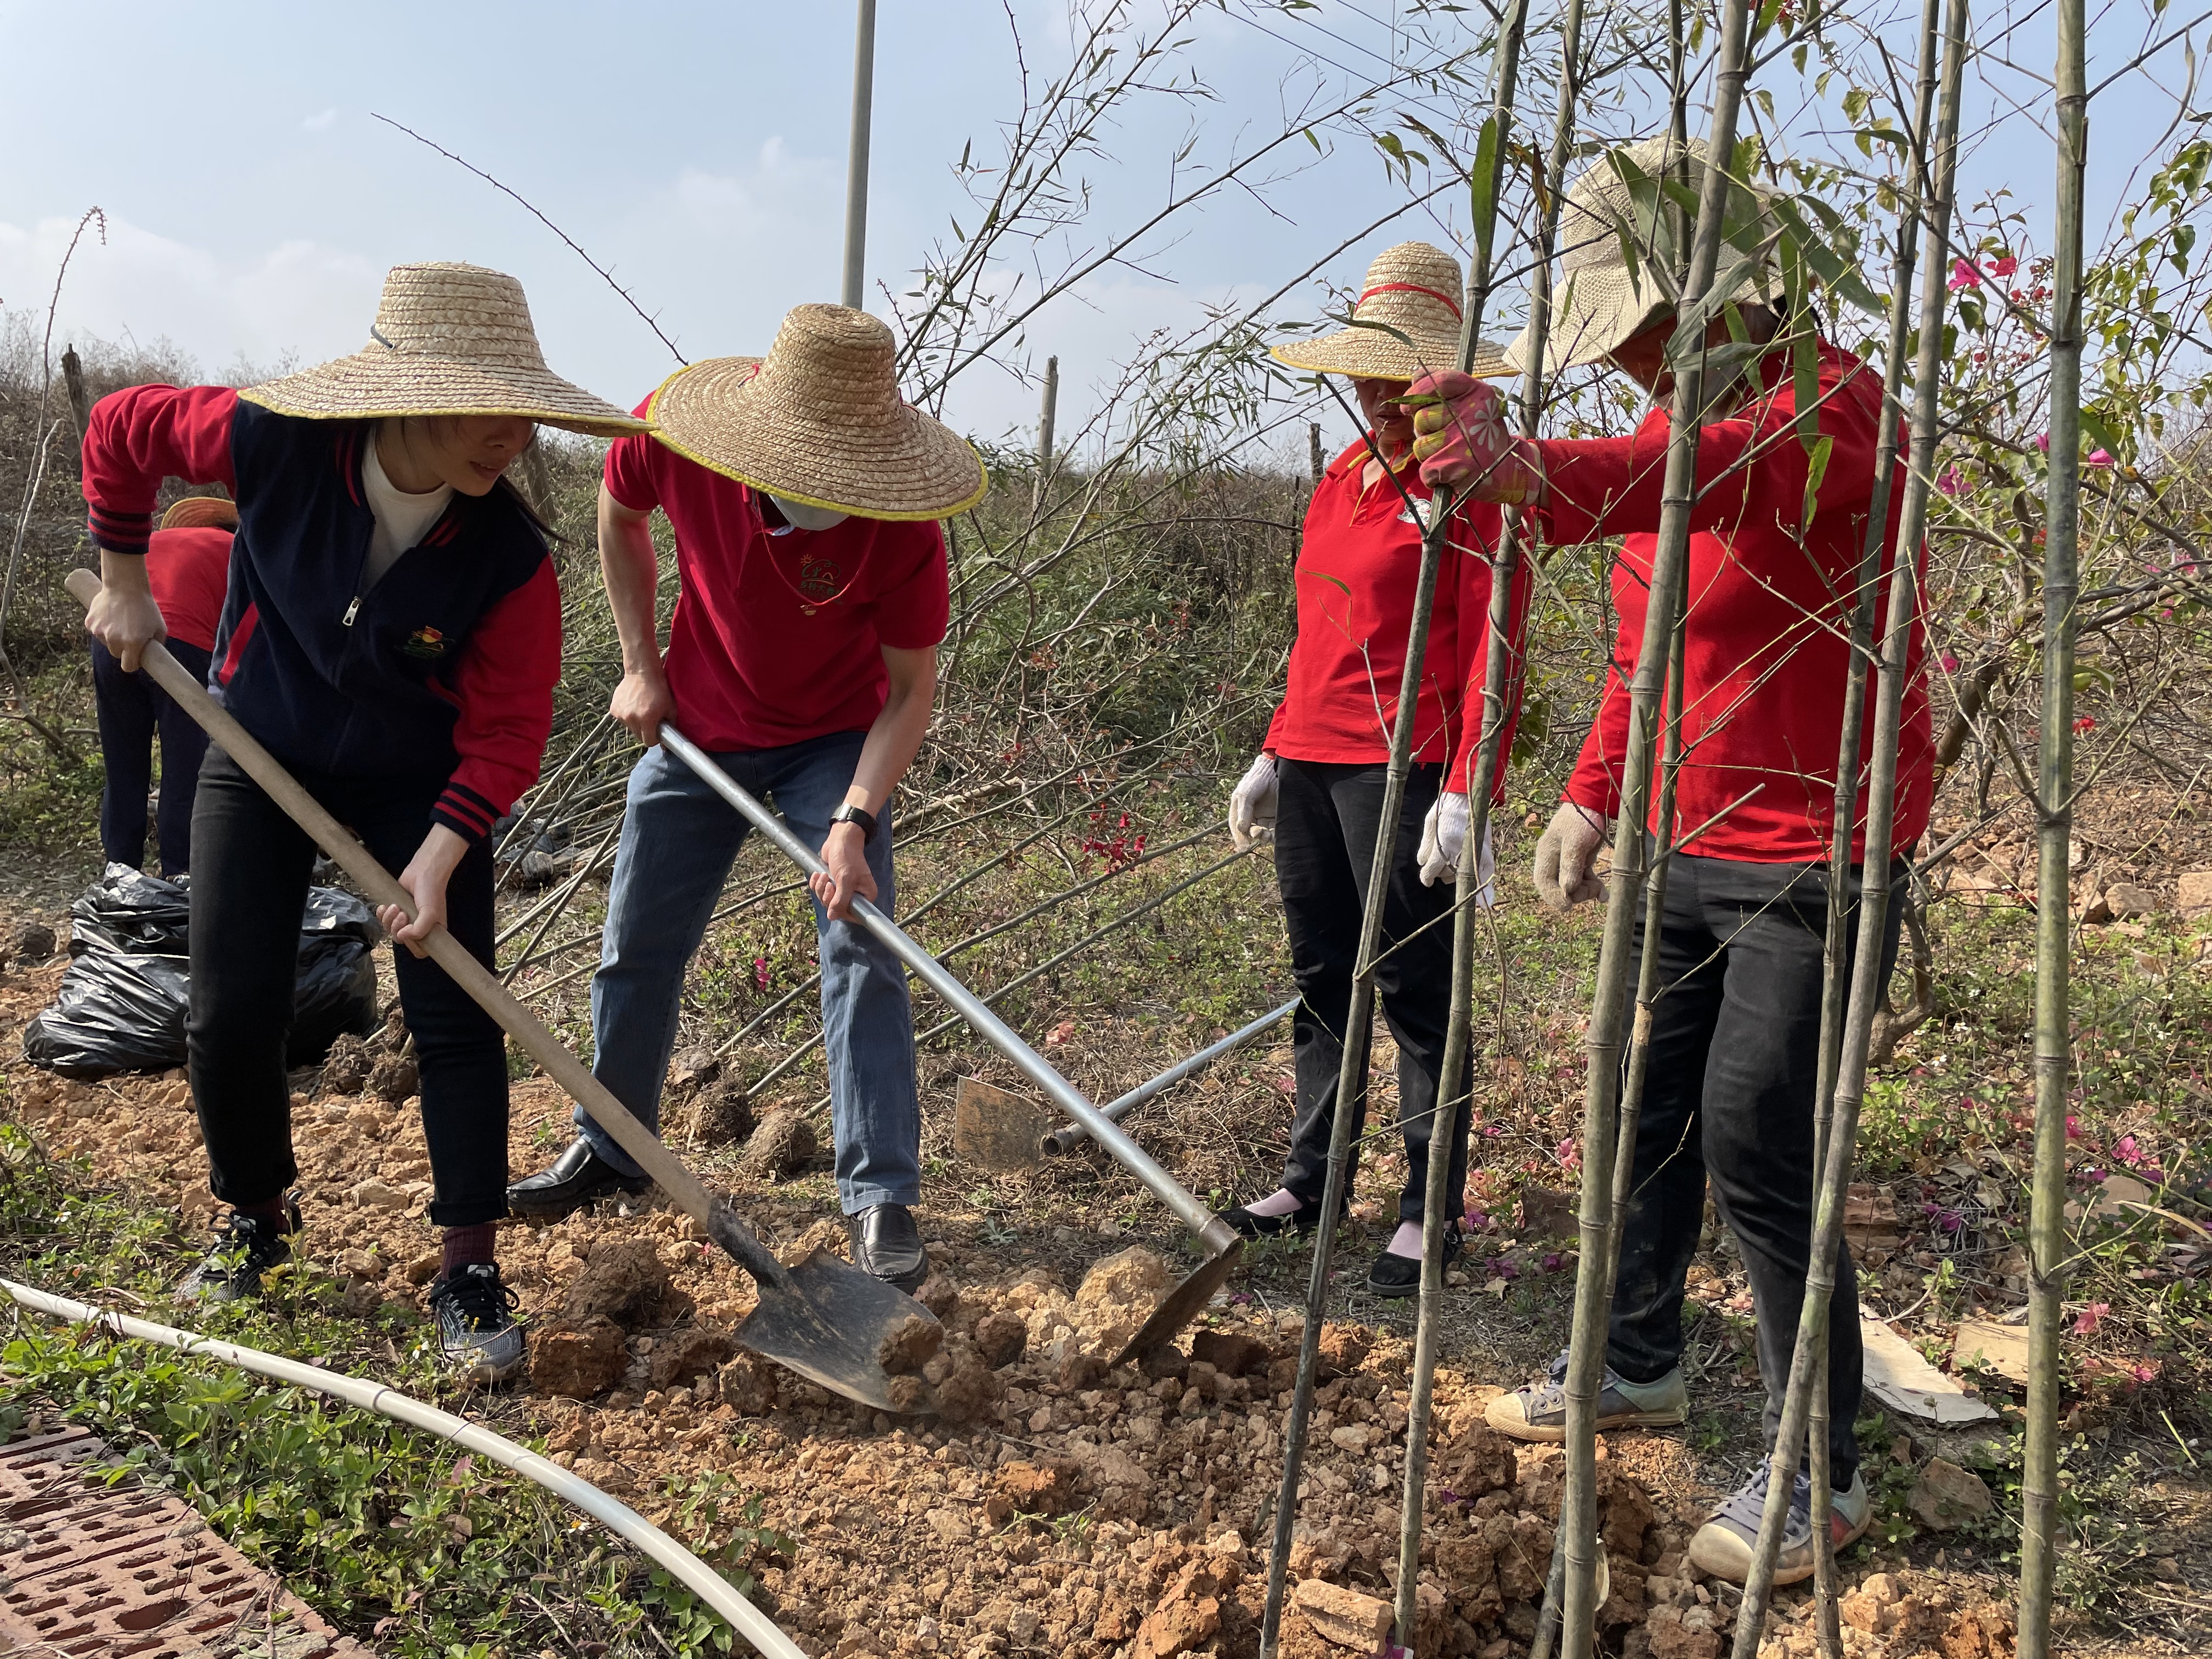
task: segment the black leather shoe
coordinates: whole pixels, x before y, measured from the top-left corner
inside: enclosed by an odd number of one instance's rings
[[[854,1266],[911,1295],[928,1277],[930,1263],[910,1211],[903,1205],[886,1203],[872,1206],[848,1218],[848,1235]]]
[[[1388,1298],[1405,1298],[1419,1294],[1422,1263],[1417,1260],[1399,1255],[1385,1249],[1376,1257],[1370,1270],[1367,1287],[1371,1294]],[[1455,1224],[1444,1235],[1442,1255],[1443,1266],[1448,1269],[1462,1251],[1462,1236]]]
[[[599,1198],[618,1194],[634,1195],[646,1192],[652,1185],[649,1176],[625,1175],[599,1157],[580,1136],[546,1170],[508,1186],[507,1195],[511,1212],[520,1218],[559,1218]]]

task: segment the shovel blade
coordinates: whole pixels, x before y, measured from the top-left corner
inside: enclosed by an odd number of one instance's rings
[[[901,1291],[830,1253],[817,1249],[790,1269],[781,1285],[757,1279],[758,1304],[734,1333],[741,1346],[848,1399],[887,1413],[907,1413],[927,1408],[927,1393],[919,1376],[895,1379],[907,1387],[898,1389],[878,1357],[882,1341],[916,1316],[933,1319],[927,1309]]]
[[[1240,1260],[1245,1243],[1242,1237],[1232,1237],[1164,1297],[1149,1319],[1113,1362],[1117,1367],[1168,1344],[1205,1309]]]

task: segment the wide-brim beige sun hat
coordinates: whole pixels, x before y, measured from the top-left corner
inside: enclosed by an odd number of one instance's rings
[[[1546,355],[1547,374],[1595,362],[1670,313],[1674,305],[1641,258],[1632,272],[1622,250],[1624,234],[1640,252],[1654,246],[1652,228],[1639,222],[1652,211],[1649,203],[1639,204],[1626,179],[1633,173],[1653,179],[1671,169],[1693,196],[1702,192],[1708,149],[1702,140],[1689,140],[1678,163],[1674,139],[1663,137],[1626,145],[1602,156],[1573,182],[1563,207],[1559,228],[1560,279],[1554,298]],[[1516,372],[1525,368],[1529,337],[1525,328],[1506,348],[1505,356]],[[1767,193],[1746,183],[1741,186],[1757,210],[1763,214]]]
[[[1380,325],[1351,327],[1308,339],[1287,341],[1270,349],[1273,358],[1293,368],[1368,379],[1407,380],[1458,368],[1464,295],[1460,264],[1451,254],[1431,245],[1411,240],[1387,249],[1371,263],[1352,314],[1355,323]],[[1485,378],[1510,372],[1503,356],[1486,342],[1478,342],[1472,374]]]
[[[353,355],[241,390],[240,398],[286,415],[321,420],[437,416],[510,416],[589,435],[612,437],[647,431],[649,424],[550,372],[545,363],[520,283],[506,274],[465,263],[427,263],[396,265],[386,275],[369,344]]]
[[[881,520],[944,520],[975,504],[988,488],[988,474],[977,452],[950,428],[904,403],[898,392],[894,337],[884,323],[864,312],[836,305],[808,303],[788,313],[765,358],[742,356],[706,360],[672,375],[654,393],[649,410],[659,440],[680,455],[785,501]]]

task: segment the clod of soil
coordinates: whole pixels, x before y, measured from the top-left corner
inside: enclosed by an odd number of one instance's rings
[[[934,1389],[937,1414],[953,1424],[971,1422],[988,1414],[1004,1395],[1006,1387],[997,1373],[982,1362],[969,1344],[957,1339],[945,1345],[923,1367],[923,1375]]]
[[[919,1312],[906,1316],[878,1341],[876,1358],[886,1372],[896,1376],[918,1372],[934,1356],[945,1340],[944,1327],[936,1320]]]
[[[981,1362],[995,1370],[1017,1363],[1025,1350],[1029,1334],[1026,1322],[1018,1316],[1005,1310],[990,1314],[977,1322],[969,1335]]]
[[[1324,1323],[1319,1336],[1317,1377],[1324,1382],[1357,1370],[1373,1346],[1373,1334],[1363,1326],[1334,1322]]]
[[[539,1393],[580,1400],[590,1399],[613,1388],[621,1380],[627,1364],[623,1334],[620,1328],[605,1316],[593,1316],[580,1323],[547,1322],[534,1324],[531,1333],[529,1369],[531,1385]]]
[[[801,1169],[815,1157],[817,1143],[813,1124],[799,1111],[781,1108],[763,1118],[747,1144],[741,1165],[744,1172],[760,1180],[780,1181]]]
[[[689,1141],[696,1148],[708,1149],[743,1142],[755,1133],[756,1122],[749,1096],[743,1088],[732,1083],[718,1083],[702,1088],[692,1108]]]
[[[960,1297],[957,1283],[945,1272],[939,1270],[932,1273],[915,1294],[915,1299],[926,1308],[940,1322],[951,1322],[958,1308]]]
[[[714,1327],[700,1326],[679,1329],[658,1338],[650,1355],[650,1376],[653,1387],[665,1389],[715,1372],[734,1353],[737,1346],[732,1334]]]
[[[714,1049],[707,1045],[696,1044],[676,1054],[672,1060],[667,1082],[672,1089],[684,1090],[700,1087],[717,1080],[720,1075],[720,1062]]]
[[[1158,1255],[1140,1246],[1133,1246],[1098,1261],[1086,1274],[1075,1297],[1075,1313],[1093,1351],[1109,1355],[1121,1351],[1152,1315],[1170,1282],[1167,1268]]]
[[[56,935],[52,928],[37,922],[26,921],[18,925],[9,937],[4,957],[0,962],[11,962],[19,966],[31,966],[46,962],[53,956],[57,947]]]
[[[1382,1601],[1320,1579],[1307,1579],[1297,1585],[1294,1596],[1294,1605],[1322,1638],[1359,1654],[1373,1654],[1391,1631],[1395,1619],[1391,1605]]]
[[[1083,1467],[1072,1457],[1046,1456],[1036,1462],[1017,1461],[1000,1468],[997,1475],[1000,1491],[1016,1511],[1026,1514],[1058,1515],[1080,1506],[1077,1489]]]
[[[359,1095],[368,1084],[374,1065],[364,1039],[348,1032],[337,1038],[325,1058],[319,1078],[320,1088],[326,1093],[342,1096]]]
[[[375,1061],[368,1074],[367,1084],[370,1091],[387,1102],[397,1103],[419,1093],[419,1071],[413,1055],[387,1054]]]
[[[635,1238],[604,1240],[593,1248],[584,1267],[569,1285],[562,1316],[571,1324],[581,1325],[594,1317],[605,1317],[630,1333],[672,1322],[684,1301],[673,1289],[667,1267],[651,1244]]]
[[[1270,1345],[1248,1334],[1208,1328],[1197,1331],[1191,1339],[1190,1358],[1212,1364],[1218,1371],[1231,1377],[1266,1373],[1274,1358]]]

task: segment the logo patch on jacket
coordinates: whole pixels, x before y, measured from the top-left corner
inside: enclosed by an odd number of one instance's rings
[[[417,629],[407,637],[401,647],[405,653],[417,658],[434,659],[442,655],[446,650],[447,642],[441,629],[427,624]]]
[[[827,605],[842,596],[842,568],[834,560],[817,557],[805,560],[802,564],[798,586],[803,596],[815,605]]]

